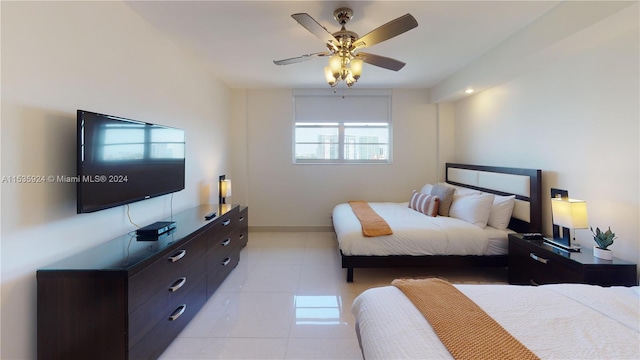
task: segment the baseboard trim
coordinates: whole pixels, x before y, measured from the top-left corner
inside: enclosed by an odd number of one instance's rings
[[[252,232],[333,232],[333,226],[249,226],[249,231]]]

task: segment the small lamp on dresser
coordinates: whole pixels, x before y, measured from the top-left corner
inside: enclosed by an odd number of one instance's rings
[[[579,251],[579,247],[574,244],[575,238],[575,229],[589,229],[588,222],[586,202],[582,200],[563,198],[551,198],[552,212],[552,216],[553,224],[568,229],[568,234],[564,231],[559,232],[562,237],[553,239],[553,243],[571,251]]]
[[[231,181],[230,179],[226,179],[226,175],[221,175],[219,178],[219,204],[225,204],[226,202],[226,198],[231,196],[232,195],[231,188]]]

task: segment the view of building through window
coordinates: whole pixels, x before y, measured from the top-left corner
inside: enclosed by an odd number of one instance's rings
[[[351,162],[389,162],[389,125],[384,123],[295,123],[295,158],[297,162],[326,162],[327,160]]]

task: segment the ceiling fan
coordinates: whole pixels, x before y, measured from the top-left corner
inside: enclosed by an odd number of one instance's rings
[[[411,14],[406,14],[387,23],[360,37],[355,32],[347,30],[345,26],[353,16],[353,12],[350,8],[342,7],[334,10],[334,19],[342,26],[339,31],[331,33],[307,13],[298,13],[291,15],[297,22],[318,38],[325,42],[328,51],[308,54],[297,57],[273,61],[277,65],[286,65],[309,60],[318,57],[329,56],[329,66],[325,66],[325,74],[327,82],[333,87],[342,79],[350,87],[357,81],[361,74],[363,62],[390,70],[397,71],[404,67],[405,63],[392,58],[359,51],[361,49],[375,45],[399,35],[418,26],[416,19]]]

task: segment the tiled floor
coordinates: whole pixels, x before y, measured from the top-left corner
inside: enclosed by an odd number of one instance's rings
[[[354,283],[345,283],[346,271],[341,268],[335,237],[332,232],[275,233],[251,232],[247,247],[242,250],[240,262],[221,286],[163,355],[162,359],[362,359],[354,328],[354,318],[350,311],[354,298],[368,288],[387,285],[397,277],[443,277],[454,283],[485,282],[506,282],[505,269],[472,269],[456,270],[434,269],[355,269]]]

